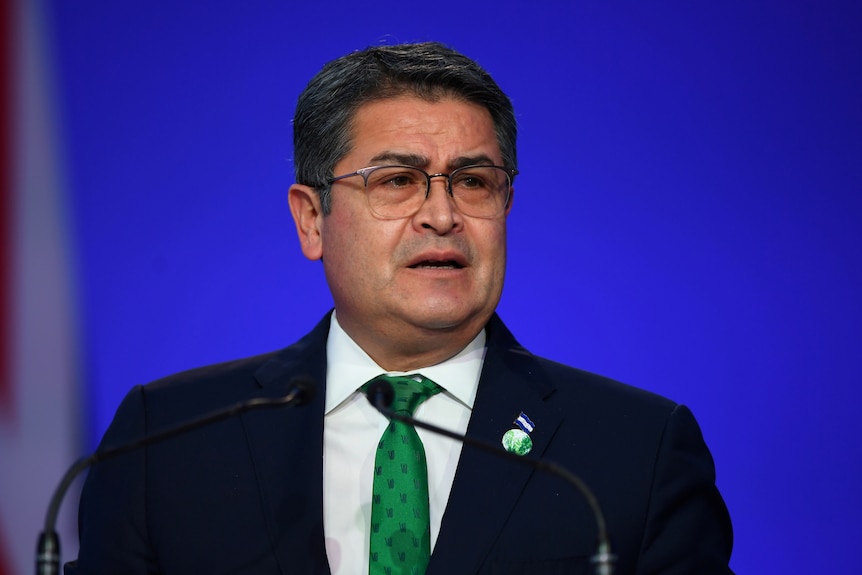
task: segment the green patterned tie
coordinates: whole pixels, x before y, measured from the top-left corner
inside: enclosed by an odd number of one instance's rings
[[[382,435],[376,452],[372,498],[369,569],[370,575],[424,575],[430,558],[430,527],[427,467],[424,448],[414,427],[391,419],[389,425]],[[435,383],[417,374],[409,376],[381,376],[392,384],[395,393],[391,411],[411,416],[422,402],[442,390]]]

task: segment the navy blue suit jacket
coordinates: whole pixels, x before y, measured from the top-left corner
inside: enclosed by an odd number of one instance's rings
[[[250,412],[98,465],[91,470],[82,493],[79,518],[81,545],[78,561],[65,567],[65,575],[92,574],[202,573],[328,574],[322,519],[323,390],[319,388],[313,401],[305,407]],[[535,424],[532,454],[552,460],[579,474],[595,492],[603,508],[618,561],[616,574],[727,574],[732,538],[729,516],[714,483],[714,465],[695,420],[687,408],[650,393],[534,356],[518,344],[496,315],[487,325],[487,352],[467,435],[496,444],[522,410]],[[514,573],[587,573],[596,538],[594,520],[581,495],[561,480],[465,446],[462,454],[427,575]],[[323,387],[329,316],[301,341],[279,352],[185,372],[132,390],[121,405],[101,445],[114,445],[249,398],[282,396],[295,375],[309,375]]]

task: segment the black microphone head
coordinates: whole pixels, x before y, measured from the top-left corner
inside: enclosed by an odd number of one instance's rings
[[[377,378],[370,383],[366,388],[366,396],[369,402],[377,409],[387,409],[393,404],[395,394],[391,383],[383,378]]]
[[[293,397],[289,404],[293,406],[298,407],[306,405],[312,400],[315,394],[315,388],[314,383],[311,377],[307,375],[301,375],[292,379],[288,387],[288,394]]]

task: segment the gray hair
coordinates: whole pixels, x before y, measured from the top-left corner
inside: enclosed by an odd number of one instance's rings
[[[351,131],[353,118],[359,107],[370,102],[410,94],[433,102],[445,97],[453,97],[485,107],[493,120],[503,161],[506,167],[517,168],[516,138],[517,130],[513,107],[510,100],[487,72],[471,59],[439,43],[438,42],[371,47],[331,61],[313,78],[299,97],[294,118],[294,159],[297,182],[315,188],[320,196],[323,213],[328,215],[331,205],[329,178],[334,176],[334,166],[351,150]]]

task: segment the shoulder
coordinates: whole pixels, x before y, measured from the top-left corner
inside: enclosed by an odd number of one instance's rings
[[[297,377],[311,376],[314,381],[320,381],[325,368],[325,353],[329,322],[328,314],[309,334],[286,348],[253,356],[196,368],[173,374],[144,385],[137,386],[128,393],[118,411],[143,411],[151,424],[158,422],[168,423],[174,420],[181,420],[214,410],[228,407],[234,403],[257,397],[271,397],[283,394]]]
[[[522,347],[498,317],[494,316],[488,325],[488,353],[485,359],[495,366],[500,366],[504,373],[515,375],[523,380],[524,384],[532,388],[548,401],[562,404],[568,407],[588,409],[592,412],[603,412],[614,417],[627,417],[635,414],[650,415],[664,419],[680,405],[672,400],[652,392],[534,354]]]
[[[254,383],[255,375],[263,366],[289,352],[290,348],[285,349],[199,367],[172,374],[141,386],[141,390],[147,395],[155,397],[164,394],[172,395],[195,394],[205,392],[216,393],[241,387],[241,383]]]
[[[556,393],[568,401],[588,400],[594,405],[614,405],[615,411],[625,414],[632,408],[658,414],[668,414],[679,406],[675,401],[653,392],[603,376],[557,362],[549,359],[534,355],[535,362],[542,372],[553,384]]]

